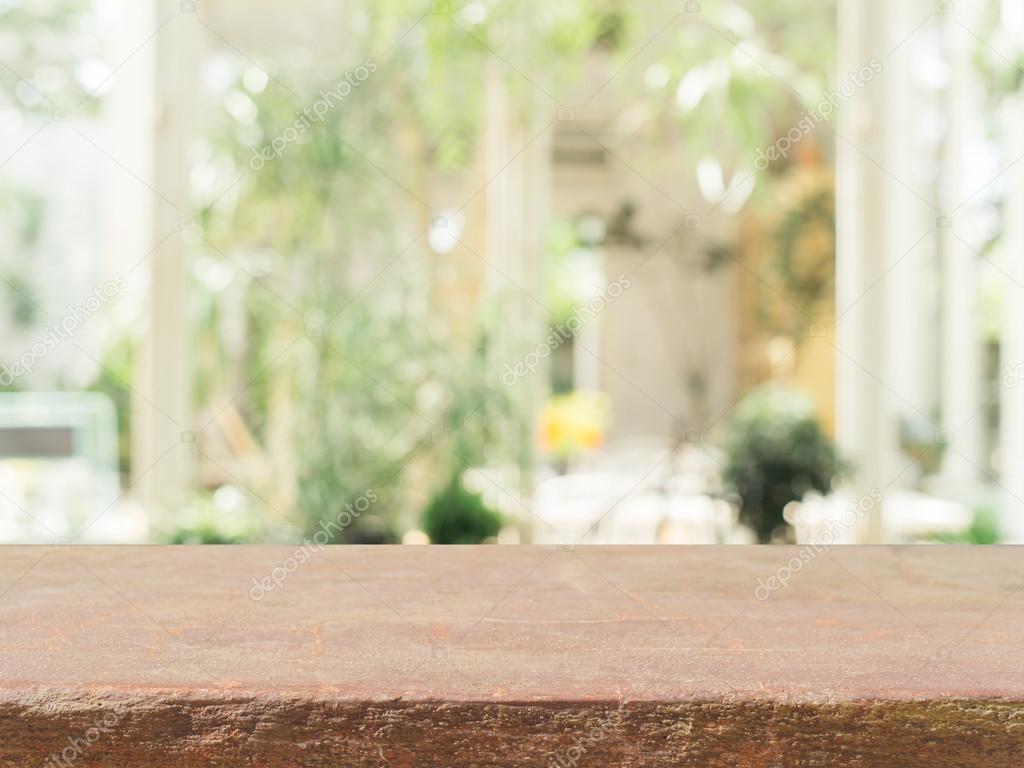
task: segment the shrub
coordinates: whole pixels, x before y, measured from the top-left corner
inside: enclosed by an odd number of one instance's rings
[[[741,401],[731,425],[726,445],[727,463],[723,478],[741,498],[740,519],[754,530],[760,542],[765,543],[784,525],[783,510],[789,502],[800,499],[810,490],[828,493],[834,480],[843,470],[835,448],[816,420],[809,401],[794,392],[773,385],[754,390]]]
[[[455,473],[446,487],[437,493],[424,510],[422,520],[424,530],[433,544],[478,544],[491,537],[496,536],[501,527],[502,521],[500,514],[486,505],[480,495],[466,489],[462,482],[460,473]]]

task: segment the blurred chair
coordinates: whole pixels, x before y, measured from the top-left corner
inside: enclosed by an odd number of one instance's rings
[[[912,543],[937,534],[960,534],[969,529],[973,521],[973,513],[970,507],[962,503],[909,490],[899,490],[887,493],[882,505],[883,525],[885,533],[885,541],[893,543]]]
[[[630,489],[629,479],[614,474],[592,472],[588,473],[573,473],[551,477],[539,483],[534,496],[533,513],[537,520],[533,520],[533,541],[539,544],[596,543],[597,530],[606,523],[605,516]]]
[[[595,532],[595,544],[651,544],[657,541],[658,529],[666,514],[667,506],[665,497],[661,493],[637,489],[630,492],[609,510]]]
[[[735,513],[727,502],[698,494],[665,493],[645,486],[641,477],[604,473],[576,473],[549,478],[538,485],[534,500],[534,542],[542,544],[574,543],[587,544],[644,544],[665,543],[712,544],[722,540],[735,521]]]
[[[727,542],[736,523],[736,510],[725,500],[701,494],[686,494],[674,493],[669,498],[667,513],[661,522],[657,534],[657,542],[663,544],[713,544]]]
[[[723,516],[730,516],[729,504],[701,494],[667,494],[649,491],[630,494],[609,512],[599,529],[597,544],[713,544],[719,542]]]
[[[822,545],[845,544],[855,544],[862,514],[852,499],[842,494],[832,494],[825,496],[815,492],[810,492],[799,502],[791,502],[785,506],[784,519],[794,528],[796,543],[800,545],[815,544]]]
[[[908,490],[899,490],[886,493],[881,503],[882,521],[885,541],[891,543],[913,543],[937,534],[957,534],[966,531],[972,523],[973,517],[970,507],[958,502]],[[856,544],[859,526],[868,512],[850,497],[838,493],[825,496],[812,492],[801,501],[787,505],[784,515],[787,522],[794,526],[797,544]]]
[[[574,463],[580,472],[613,475],[632,478],[632,485],[638,485],[638,489],[660,488],[672,474],[672,454],[674,447],[672,440],[657,435],[621,439],[608,444],[605,448],[596,453],[578,460]]]

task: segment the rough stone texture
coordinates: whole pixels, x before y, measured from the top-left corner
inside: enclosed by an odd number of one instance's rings
[[[0,547],[0,766],[617,766],[1024,766],[1024,551],[1012,548],[834,548],[831,552],[767,547],[442,548],[338,547],[306,549],[300,564],[294,547],[83,547],[59,549]],[[788,564],[800,565],[783,587],[757,600],[755,588]],[[293,564],[282,583],[253,600],[253,583]]]

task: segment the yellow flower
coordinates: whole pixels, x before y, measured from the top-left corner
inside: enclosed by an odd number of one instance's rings
[[[551,398],[542,411],[537,440],[543,450],[559,456],[569,456],[598,449],[604,442],[604,435],[610,421],[610,402],[607,394],[591,391],[576,391]]]

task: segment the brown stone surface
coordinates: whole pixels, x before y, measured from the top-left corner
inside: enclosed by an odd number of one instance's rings
[[[0,547],[0,766],[645,766],[1024,766],[1024,551],[1013,548],[835,548],[829,552],[761,547],[446,548],[332,547],[294,559],[296,547],[81,547],[60,549]],[[801,564],[786,585],[758,600],[754,589],[796,557]],[[281,583],[254,601],[253,582],[294,566]],[[67,763],[48,759],[64,750]]]

